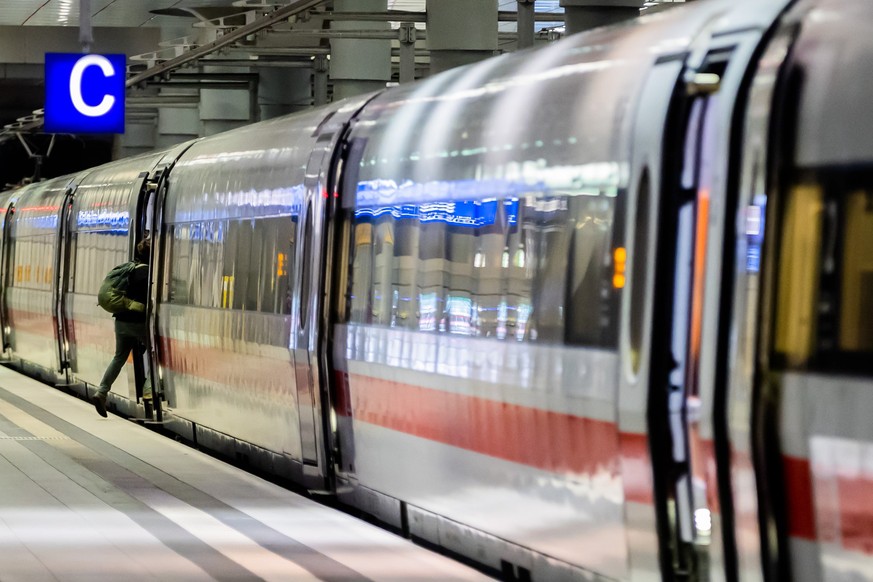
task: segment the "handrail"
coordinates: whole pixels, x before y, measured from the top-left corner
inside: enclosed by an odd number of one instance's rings
[[[325,0],[296,0],[286,6],[250,23],[226,33],[215,40],[191,50],[184,54],[159,64],[126,80],[126,87],[132,87],[210,54],[243,38],[267,28],[281,21],[327,1]]]

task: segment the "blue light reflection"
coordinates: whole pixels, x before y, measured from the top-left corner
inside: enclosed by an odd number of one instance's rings
[[[78,230],[96,230],[107,231],[119,234],[128,234],[130,225],[129,211],[84,210],[80,210],[77,215],[77,226]]]
[[[497,216],[498,200],[492,199],[483,201],[475,200],[440,202],[417,204],[407,204],[390,206],[366,207],[357,209],[354,214],[356,219],[367,217],[377,218],[386,215],[391,215],[395,220],[406,219],[412,219],[424,223],[439,222],[458,226],[473,227],[481,227],[494,224]],[[507,222],[511,225],[517,223],[519,202],[519,198],[510,198],[502,201],[507,218]]]

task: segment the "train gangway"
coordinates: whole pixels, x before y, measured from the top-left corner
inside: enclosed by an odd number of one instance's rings
[[[118,416],[99,417],[91,404],[0,366],[0,559],[2,580],[280,580],[373,581],[486,580],[485,575],[377,527],[296,494]]]

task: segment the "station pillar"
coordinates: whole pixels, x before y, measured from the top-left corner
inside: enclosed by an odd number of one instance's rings
[[[156,132],[156,121],[154,115],[134,115],[127,113],[124,134],[116,135],[113,141],[113,160],[149,152],[157,149]]]
[[[332,38],[330,42],[331,48],[329,73],[333,83],[335,101],[347,97],[382,89],[391,78],[391,39]],[[388,4],[386,0],[334,0],[334,12],[386,12]],[[331,31],[377,30],[390,32],[390,24],[386,22],[368,22],[336,20],[331,22]],[[316,87],[316,97],[318,97],[318,87]]]
[[[172,146],[201,136],[201,123],[198,104],[191,107],[159,107],[157,121],[156,148],[168,148]],[[196,89],[172,88],[162,88],[159,90],[162,98],[169,98],[173,97],[186,98],[199,102],[200,95]]]
[[[479,61],[494,56],[498,47],[498,0],[440,0],[427,3],[427,45],[430,53],[432,75],[449,69]]]
[[[602,26],[610,25],[634,18],[638,16],[643,5],[643,0],[560,0],[560,5],[565,11],[565,27],[567,35],[574,34]]]
[[[260,110],[260,119],[264,120],[299,111],[309,108],[312,103],[312,93],[311,82],[312,70],[308,68],[273,68],[259,67],[258,72],[259,77],[258,96],[258,103]]]
[[[257,93],[251,89],[246,90],[242,88],[234,90],[205,88],[200,90],[200,103],[199,112],[201,132],[200,136],[207,136],[234,129],[258,121],[257,104],[252,102]],[[216,73],[225,74],[247,74],[250,70],[245,67],[225,67],[203,66],[202,70],[204,74]]]
[[[534,46],[535,30],[535,0],[517,0],[517,33],[518,37],[517,46],[519,50],[532,47]]]

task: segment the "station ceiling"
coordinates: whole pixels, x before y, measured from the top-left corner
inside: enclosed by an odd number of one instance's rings
[[[162,40],[174,39],[196,33],[192,27],[199,20],[207,20],[242,12],[254,8],[287,4],[288,0],[90,0],[93,27],[141,28],[159,28]],[[19,27],[56,27],[75,28],[79,26],[80,0],[0,0],[0,26]],[[23,78],[5,74],[2,67],[6,61],[0,51],[0,127],[30,113],[41,105],[43,88],[40,79]],[[418,12],[425,12],[427,0],[387,0],[387,10]],[[559,0],[536,0],[535,8],[538,13],[563,13]],[[497,0],[499,10],[509,12],[517,10],[517,0]],[[515,31],[515,22],[500,22],[498,26],[501,32]],[[536,22],[537,29],[557,25],[557,22]]]

